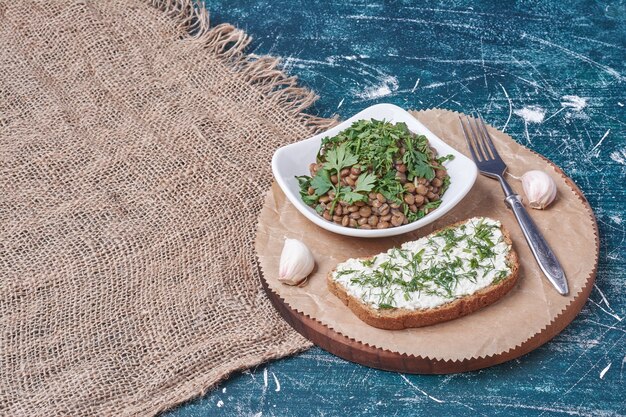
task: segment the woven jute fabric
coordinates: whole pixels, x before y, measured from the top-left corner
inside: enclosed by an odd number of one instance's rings
[[[228,24],[210,27],[206,11],[185,1],[147,3],[136,0],[8,1],[0,2],[0,300],[0,416],[152,415],[205,392],[233,372],[302,350],[310,345],[280,318],[262,291],[254,255],[255,223],[271,180],[270,163],[272,152],[281,145],[301,139],[334,122],[301,113],[316,97],[278,69],[276,59],[246,55],[244,49],[251,38]]]

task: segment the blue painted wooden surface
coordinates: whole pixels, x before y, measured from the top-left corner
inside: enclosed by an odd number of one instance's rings
[[[605,416],[626,415],[624,373],[626,362],[626,308],[625,265],[626,215],[624,211],[626,162],[626,6],[624,2],[573,1],[527,2],[503,1],[402,2],[387,0],[363,1],[213,0],[208,2],[213,24],[229,21],[255,37],[251,49],[256,53],[283,56],[286,68],[322,97],[312,111],[325,117],[337,113],[344,118],[376,102],[391,102],[406,108],[442,107],[467,112],[479,110],[489,122],[511,134],[516,140],[555,161],[583,190],[595,211],[602,237],[598,277],[589,302],[572,324],[551,342],[520,359],[482,371],[445,376],[416,376],[383,372],[349,363],[315,348],[296,357],[280,360],[231,377],[208,395],[169,412],[167,417],[218,416],[347,416],[487,415],[540,416],[583,415]]]

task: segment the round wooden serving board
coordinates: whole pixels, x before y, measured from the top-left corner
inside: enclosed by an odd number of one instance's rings
[[[551,339],[567,326],[581,310],[589,295],[596,275],[599,246],[597,225],[590,206],[579,189],[559,168],[543,157],[518,144],[506,134],[490,128],[499,150],[513,175],[518,176],[531,169],[543,169],[556,180],[559,194],[555,203],[546,211],[531,211],[533,217],[564,266],[571,292],[567,297],[559,296],[544,277],[536,264],[513,216],[504,205],[502,191],[496,182],[480,175],[470,194],[453,210],[434,223],[408,235],[382,239],[361,239],[345,237],[322,230],[304,218],[287,200],[275,183],[268,193],[259,220],[255,245],[262,274],[262,284],[273,305],[293,328],[320,347],[344,359],[375,368],[408,373],[438,374],[468,371],[488,367],[513,359],[531,351]],[[338,263],[348,258],[372,255],[409,240],[414,240],[446,225],[474,216],[487,216],[500,220],[511,233],[514,247],[520,258],[520,278],[515,288],[498,302],[466,317],[424,328],[392,331],[373,328],[362,322],[337,298],[326,290],[325,275]],[[287,237],[301,239],[315,254],[317,266],[305,287],[293,287],[280,284],[276,278],[283,241]],[[458,125],[458,113],[435,109],[412,113],[430,130],[459,151],[467,154]],[[513,188],[521,194],[521,186],[514,181]]]

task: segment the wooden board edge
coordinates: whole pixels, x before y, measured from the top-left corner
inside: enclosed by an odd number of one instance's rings
[[[323,324],[288,307],[280,297],[269,288],[267,283],[261,274],[261,283],[272,304],[283,318],[300,334],[321,348],[346,360],[378,369],[389,371],[418,374],[444,374],[471,371],[493,366],[512,360],[530,352],[549,341],[564,329],[573,320],[583,307],[592,289],[597,269],[595,267],[585,286],[578,296],[560,316],[543,330],[512,350],[491,356],[467,359],[462,361],[447,361],[402,354],[370,346],[349,338],[329,328]]]

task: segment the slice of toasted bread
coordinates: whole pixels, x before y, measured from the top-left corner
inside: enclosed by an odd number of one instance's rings
[[[471,294],[460,297],[432,308],[415,309],[399,308],[391,308],[379,309],[350,294],[342,283],[336,281],[333,277],[336,268],[329,272],[327,276],[327,285],[329,290],[339,298],[351,309],[356,316],[366,323],[377,328],[398,330],[400,329],[421,327],[451,320],[467,315],[495,302],[509,292],[515,285],[518,278],[519,264],[517,256],[512,246],[512,242],[508,232],[501,224],[500,228],[504,240],[510,248],[506,260],[510,270],[509,275],[495,283],[489,285]],[[468,219],[438,230],[428,236],[432,236],[447,229],[458,227],[471,219]],[[371,259],[371,257],[361,259]]]

